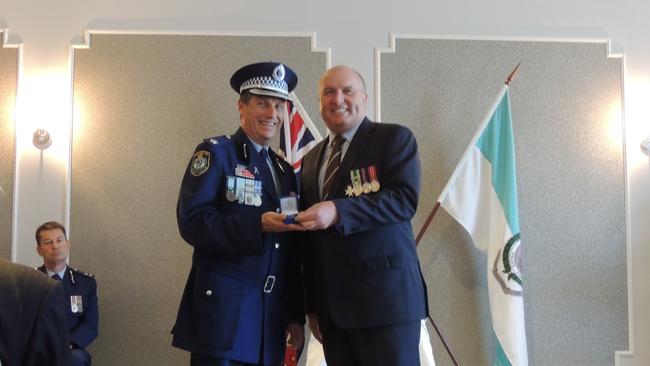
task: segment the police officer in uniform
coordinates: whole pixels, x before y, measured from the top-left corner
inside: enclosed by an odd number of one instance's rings
[[[68,333],[70,344],[70,357],[72,366],[91,365],[91,356],[85,349],[98,337],[98,311],[97,286],[93,275],[80,271],[67,265],[70,243],[67,239],[65,229],[59,222],[47,222],[38,227],[35,234],[38,254],[43,258],[44,264],[37,269],[53,278],[62,282],[64,291],[64,305],[67,317]]]
[[[297,76],[288,66],[274,62],[264,62],[244,66],[233,74],[230,85],[240,95],[237,105],[240,116],[240,127],[234,134],[207,138],[195,150],[184,175],[177,205],[177,218],[181,236],[193,249],[192,265],[173,330],[173,345],[191,352],[191,365],[231,366],[254,365],[281,365],[287,334],[293,346],[300,348],[304,339],[304,314],[300,273],[300,247],[292,242],[297,230],[304,230],[300,226],[290,222],[281,210],[280,200],[295,200],[297,189],[296,179],[291,167],[268,146],[286,117],[286,101],[297,83]]]

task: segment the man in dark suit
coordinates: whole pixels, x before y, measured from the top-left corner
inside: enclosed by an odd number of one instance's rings
[[[59,304],[67,316],[67,328],[62,328],[68,330],[71,366],[86,366],[91,364],[91,356],[86,349],[98,336],[98,310],[97,287],[94,277],[90,274],[68,266],[67,261],[69,253],[70,243],[67,238],[65,228],[59,222],[46,222],[37,228],[35,235],[38,253],[43,259],[44,264],[37,269],[54,279],[61,281],[64,291],[64,301]]]
[[[61,305],[63,301],[63,289],[60,283],[46,278],[40,273],[33,269],[22,265],[14,264],[0,258],[0,364],[4,366],[38,366],[42,365],[61,366],[68,366],[68,336],[65,331],[66,323],[65,313]]]
[[[294,230],[303,230],[299,225],[284,222],[287,216],[281,212],[280,199],[295,200],[294,207],[298,207],[296,178],[290,165],[276,155],[268,146],[286,118],[286,101],[297,82],[297,75],[288,66],[275,62],[264,62],[244,66],[231,76],[230,86],[240,95],[237,104],[240,116],[240,127],[234,134],[208,138],[198,145],[186,170],[180,191],[177,208],[177,218],[181,236],[193,249],[192,265],[173,330],[173,345],[191,352],[191,366],[207,366],[280,365],[283,359],[287,331],[294,346],[300,348],[303,341],[305,320],[300,273],[300,247],[293,242]]]
[[[325,72],[319,83],[321,115],[330,132],[329,136],[307,154],[303,161],[301,206],[306,209],[295,218],[307,231],[304,252],[305,295],[309,324],[313,334],[323,343],[325,356],[329,366],[410,366],[419,365],[418,346],[421,320],[427,313],[426,290],[419,266],[411,223],[417,207],[420,185],[420,165],[415,138],[408,128],[394,124],[374,123],[366,118],[367,98],[364,81],[358,72],[346,66],[337,66]]]

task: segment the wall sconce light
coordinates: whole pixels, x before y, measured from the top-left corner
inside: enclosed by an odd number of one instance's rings
[[[641,147],[642,152],[648,156],[650,156],[650,136],[647,136],[641,143],[640,147]]]
[[[37,129],[34,133],[32,142],[35,147],[41,150],[45,150],[51,146],[52,140],[50,135],[48,131],[44,129]]]

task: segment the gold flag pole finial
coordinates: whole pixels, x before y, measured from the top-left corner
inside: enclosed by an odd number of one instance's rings
[[[510,74],[505,82],[506,85],[510,86],[510,84],[514,77],[518,69],[521,64],[521,60]]]

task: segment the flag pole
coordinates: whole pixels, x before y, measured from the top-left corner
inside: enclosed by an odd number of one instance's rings
[[[455,357],[455,356],[453,352],[447,342],[443,334],[439,329],[437,325],[430,315],[428,315],[427,318],[431,323],[438,336],[442,342],[454,365],[457,366],[461,366]]]
[[[465,151],[461,159],[455,168],[450,178],[445,185],[440,195],[425,221],[416,238],[416,248],[420,242],[442,202],[446,196],[451,184],[459,173],[459,167],[463,166],[464,161],[468,158],[470,152],[490,120],[501,100],[508,89],[521,64],[521,60],[508,76],[488,112],[483,119],[476,132]],[[437,334],[455,366],[460,366],[446,340],[444,336],[431,316],[427,316]]]
[[[509,86],[512,80],[513,80],[516,73],[518,69],[521,64],[521,60],[516,66],[508,77],[505,82],[505,84]]]
[[[437,211],[440,206],[440,202],[438,200],[431,211],[428,216],[423,226],[420,230],[416,238],[416,247],[418,246],[420,241],[427,230],[431,222]]]
[[[432,325],[447,352],[455,366],[460,366],[444,335],[430,315],[427,315],[427,318]],[[419,244],[419,243],[431,222],[437,211],[440,206],[440,202],[436,202],[436,203],[427,218],[423,226],[420,230],[417,236],[416,241],[416,248]]]

